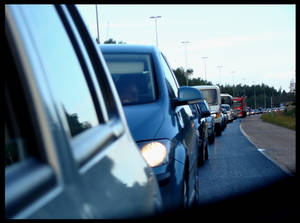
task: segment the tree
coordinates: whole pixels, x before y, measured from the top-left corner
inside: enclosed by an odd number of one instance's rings
[[[104,41],[104,44],[116,44],[116,41],[111,38],[107,39],[109,40]]]
[[[173,70],[174,73],[180,86],[185,86],[186,84],[186,78],[184,70],[182,67],[180,67],[175,70]]]

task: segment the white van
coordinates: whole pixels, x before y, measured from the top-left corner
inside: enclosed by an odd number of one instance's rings
[[[202,94],[204,98],[210,107],[211,112],[214,116],[215,122],[215,131],[217,136],[220,136],[222,132],[223,126],[223,115],[221,111],[221,101],[220,90],[218,86],[212,85],[201,85],[197,86],[191,86],[201,91]]]

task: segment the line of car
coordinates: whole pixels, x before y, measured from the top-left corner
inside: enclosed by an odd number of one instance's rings
[[[220,93],[218,89],[218,107],[216,112],[203,93],[195,87],[180,87],[166,58],[158,47],[122,44],[97,45],[90,35],[78,10],[72,5],[5,5],[5,28],[7,51],[10,61],[5,81],[5,218],[117,218],[147,216],[183,207],[190,207],[199,201],[197,168],[209,158],[208,144],[213,143],[216,135],[220,136],[229,121],[234,120],[234,115],[228,106],[221,106]]]
[[[250,107],[247,111],[247,115],[253,115],[265,113],[275,112],[284,111],[285,109],[286,108],[282,106],[282,107],[266,108],[250,109]]]

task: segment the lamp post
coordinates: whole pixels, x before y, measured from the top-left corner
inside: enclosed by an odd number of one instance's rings
[[[204,62],[204,69],[205,77],[205,81],[207,81],[206,70],[206,59],[209,57],[204,56],[206,57],[202,57],[202,58]]]
[[[220,65],[216,67],[219,68],[219,83],[221,86],[221,68],[224,67]]]
[[[266,110],[266,103],[265,90],[265,85],[263,86],[264,92],[264,107]]]
[[[158,41],[157,28],[157,19],[162,17],[160,16],[152,16],[149,18],[154,19],[155,19],[155,23],[156,37],[156,45],[158,48]]]
[[[255,110],[256,108],[256,100],[255,87],[255,83],[253,81],[254,93],[254,98]]]
[[[99,31],[98,18],[98,14],[97,3],[96,6],[96,16],[97,30],[97,39],[96,40],[99,45],[100,43]]]
[[[247,79],[243,78],[244,84],[244,96],[246,96],[246,87],[245,80]]]
[[[183,43],[185,47],[185,68],[186,72],[185,70],[186,74],[186,84],[188,87],[188,82],[187,67],[187,44],[191,42],[188,41],[184,41],[180,42]]]
[[[234,98],[234,75],[233,74],[237,71],[231,71],[230,73],[232,74],[232,78],[233,82],[232,89],[233,95],[232,95]]]

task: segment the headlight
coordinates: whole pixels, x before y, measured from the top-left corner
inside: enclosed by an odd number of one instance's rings
[[[138,143],[141,148],[141,152],[144,158],[150,167],[155,167],[164,164],[168,162],[167,148],[165,144],[163,142],[155,141],[151,141],[153,142],[142,143]]]
[[[218,116],[214,113],[213,112],[213,117],[216,118]]]

